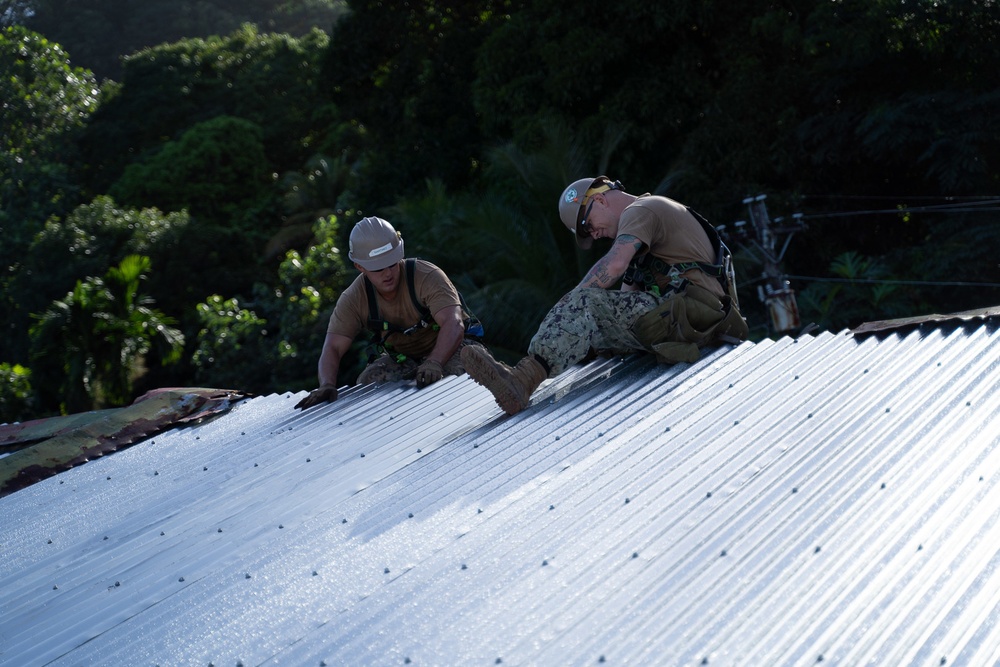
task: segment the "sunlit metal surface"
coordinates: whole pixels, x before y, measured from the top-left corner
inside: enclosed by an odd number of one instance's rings
[[[319,665],[673,664],[682,665],[930,664],[991,665],[1000,660],[1000,400],[1000,338],[994,318],[859,338],[848,332],[746,344],[713,352],[694,365],[657,366],[647,357],[593,361],[543,385],[528,411],[504,417],[485,390],[466,377],[449,378],[422,390],[399,385],[350,389],[337,402],[301,413],[291,408],[303,394],[254,397],[207,423],[170,431],[0,499],[0,664]]]

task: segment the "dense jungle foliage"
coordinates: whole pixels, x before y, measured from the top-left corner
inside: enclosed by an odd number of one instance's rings
[[[633,193],[654,192],[681,200],[732,232],[748,215],[747,198],[762,194],[778,232],[781,268],[796,294],[802,322],[834,331],[866,321],[992,306],[1000,302],[1000,114],[1000,9],[993,0],[698,0],[623,0],[612,5],[589,0],[254,0],[144,1],[0,0],[0,422],[123,404],[154,386],[212,386],[266,392],[312,388],[327,318],[341,290],[356,275],[346,258],[347,234],[360,216],[381,215],[403,232],[408,253],[444,267],[486,326],[487,342],[501,356],[519,356],[547,309],[575,283],[606,246],[580,253],[557,218],[555,201],[567,182],[608,173]],[[753,237],[731,236],[743,306],[755,339],[777,335],[759,298],[763,257]],[[352,383],[366,355],[360,342],[340,380]]]

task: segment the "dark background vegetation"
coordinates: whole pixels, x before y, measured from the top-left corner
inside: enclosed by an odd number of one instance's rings
[[[486,325],[487,341],[502,357],[520,354],[544,313],[606,248],[579,253],[556,215],[556,198],[571,179],[603,173],[622,180],[628,191],[663,193],[694,207],[719,226],[747,218],[746,198],[763,193],[772,219],[801,213],[805,227],[790,237],[782,265],[796,293],[802,321],[834,331],[869,320],[966,310],[1000,303],[998,204],[1000,200],[1000,10],[994,2],[906,0],[691,1],[433,0],[0,0],[0,421],[120,405],[152,387],[199,385],[265,392],[310,389],[327,318],[340,291],[355,274],[346,258],[346,235],[359,217],[380,214],[402,231],[408,253],[444,267]],[[733,239],[742,303],[756,340],[775,335],[759,298],[761,255]],[[352,382],[365,356],[360,342],[340,381]]]

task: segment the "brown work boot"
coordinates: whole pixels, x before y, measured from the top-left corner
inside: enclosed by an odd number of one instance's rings
[[[514,368],[495,360],[486,348],[478,345],[471,345],[463,348],[461,354],[462,363],[466,371],[474,381],[490,390],[500,407],[509,415],[514,415],[527,407],[532,393],[548,377],[545,368],[533,357],[526,357],[520,360]]]

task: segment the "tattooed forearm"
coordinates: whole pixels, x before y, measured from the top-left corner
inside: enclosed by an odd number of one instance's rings
[[[581,282],[580,287],[585,288],[589,287],[606,288],[610,286],[617,278],[612,276],[608,268],[609,258],[606,256],[598,260]]]
[[[612,287],[623,275],[630,261],[642,247],[643,243],[635,237],[630,235],[619,235],[615,240],[612,247],[606,255],[597,261],[584,278],[578,287],[582,288],[593,287],[606,289]]]

